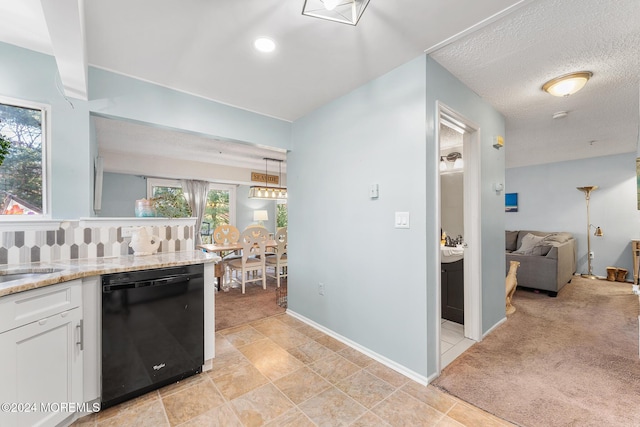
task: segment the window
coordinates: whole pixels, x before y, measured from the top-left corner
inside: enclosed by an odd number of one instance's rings
[[[213,231],[218,225],[235,223],[235,187],[230,185],[217,184],[211,183],[209,189],[206,208],[201,227],[201,232],[203,243],[212,243],[212,235]],[[158,216],[185,217],[190,216],[191,213],[184,197],[180,181],[174,180],[153,179],[149,178],[147,182],[148,190],[147,189],[148,198],[155,199],[155,204]]]
[[[286,227],[288,226],[288,214],[287,203],[285,202],[280,203],[280,201],[279,201],[276,206],[276,226],[277,228]]]
[[[0,166],[0,215],[6,218],[10,216],[41,216],[48,214],[46,153],[47,143],[47,107],[0,97],[0,157],[3,161]]]

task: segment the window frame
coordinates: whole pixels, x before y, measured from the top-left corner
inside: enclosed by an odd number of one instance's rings
[[[31,223],[35,221],[51,220],[52,216],[51,209],[51,190],[52,186],[50,185],[52,172],[51,157],[51,137],[52,133],[51,128],[51,105],[0,95],[0,104],[2,104],[25,109],[40,110],[41,114],[41,126],[42,132],[41,136],[42,192],[42,214],[26,215],[0,215],[0,223]]]
[[[231,224],[235,224],[236,220],[236,200],[237,186],[233,185],[213,182],[209,182],[208,191],[217,190],[229,191],[229,220]],[[153,198],[153,187],[165,187],[182,188],[181,180],[164,178],[155,178],[147,177],[147,198]]]

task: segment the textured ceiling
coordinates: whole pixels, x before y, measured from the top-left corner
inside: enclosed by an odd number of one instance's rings
[[[507,128],[505,141],[507,166],[512,167],[635,151],[638,142],[640,65],[640,3],[636,0],[605,2],[598,0],[543,0],[533,2],[504,18],[433,53],[435,59],[505,115]],[[589,70],[595,73],[582,91],[565,98],[552,97],[541,90],[542,84],[553,77],[581,70]],[[565,119],[552,119],[552,114],[559,111],[569,111]]]

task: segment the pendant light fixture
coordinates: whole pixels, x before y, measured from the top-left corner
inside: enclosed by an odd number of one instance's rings
[[[264,158],[265,162],[265,186],[250,186],[249,198],[256,199],[285,200],[288,199],[287,188],[278,186],[270,187],[268,183],[268,173],[267,169],[268,161],[279,162],[279,176],[278,185],[281,185],[281,169],[282,159]]]
[[[355,26],[358,22],[361,16],[368,4],[370,0],[305,0],[303,8],[302,14],[331,21],[349,24]]]
[[[588,80],[592,77],[593,73],[589,71],[581,71],[572,73],[557,77],[545,83],[542,87],[543,90],[554,96],[561,97],[568,96],[577,92],[585,86]]]

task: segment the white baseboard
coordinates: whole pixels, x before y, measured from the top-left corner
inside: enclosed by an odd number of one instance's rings
[[[419,383],[425,386],[438,376],[436,375],[426,377],[375,352],[313,321],[287,308],[286,313],[312,327],[330,336],[352,348],[366,355],[410,379]]]
[[[499,321],[494,325],[485,333],[483,335],[483,339],[491,333],[499,326],[503,323],[507,321],[507,317],[506,316],[501,320]]]

